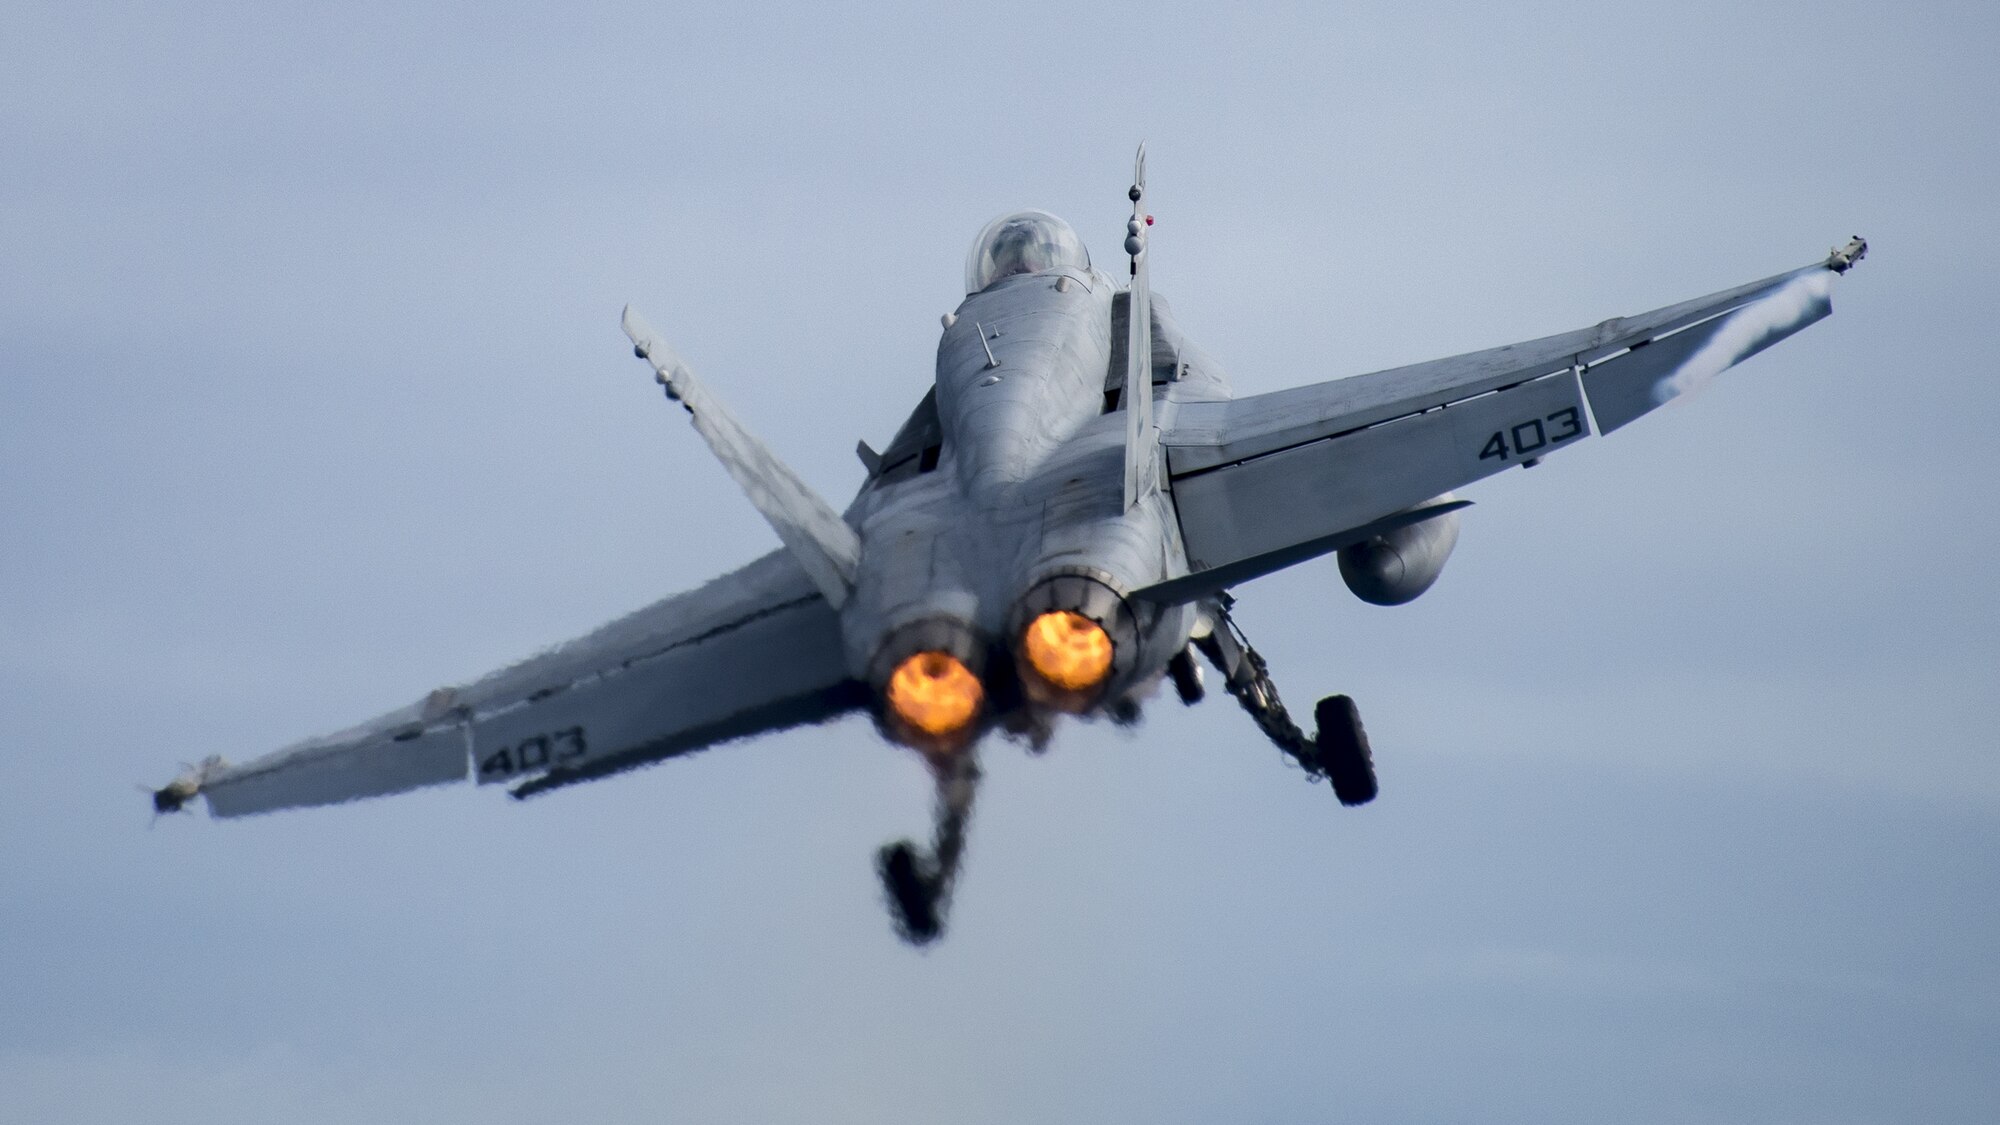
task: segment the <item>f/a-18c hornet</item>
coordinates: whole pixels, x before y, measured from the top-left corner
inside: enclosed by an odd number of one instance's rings
[[[1327,553],[1356,597],[1381,606],[1410,602],[1432,585],[1457,542],[1461,487],[1620,428],[1829,313],[1831,287],[1867,250],[1857,237],[1814,264],[1692,300],[1529,342],[1238,399],[1219,364],[1179,330],[1166,302],[1150,291],[1143,146],[1129,193],[1125,285],[1095,267],[1074,229],[1044,211],[995,218],[970,247],[962,304],[944,317],[933,385],[884,449],[857,448],[868,478],[844,513],[835,510],[743,427],[636,311],[622,317],[633,347],[781,540],[783,549],[524,661],[357,726],[235,765],[212,756],[153,794],[156,811],[175,811],[199,795],[218,818],[347,801],[468,778],[510,786],[522,798],[695,752],[719,743],[865,710],[886,738],[916,750],[937,781],[935,835],[928,849],[903,840],[882,847],[876,860],[897,931],[918,944],[941,934],[979,776],[975,745],[995,728],[1040,750],[1065,714],[1132,723],[1163,680],[1189,705],[1203,696],[1202,659],[1270,740],[1346,805],[1367,804],[1378,792],[1370,750],[1353,701],[1340,694],[1319,700],[1308,734],[1281,704],[1265,665],[1230,618],[1232,587]]]

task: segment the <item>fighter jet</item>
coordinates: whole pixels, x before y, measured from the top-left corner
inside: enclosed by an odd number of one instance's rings
[[[1811,265],[1659,309],[1523,343],[1237,399],[1219,363],[1182,332],[1151,282],[1144,146],[1136,159],[1120,279],[1097,267],[1073,228],[1036,209],[996,217],[975,238],[966,262],[964,300],[943,321],[933,384],[885,448],[858,447],[868,478],[845,511],[837,511],[750,433],[635,310],[622,316],[632,346],[783,544],[749,564],[528,659],[356,726],[235,765],[211,756],[152,795],[156,812],[173,812],[200,795],[217,818],[342,802],[470,778],[524,798],[774,731],[865,712],[885,739],[912,749],[936,779],[935,835],[927,848],[901,839],[875,857],[895,929],[919,945],[942,934],[979,776],[976,747],[995,731],[1040,751],[1066,715],[1131,724],[1165,681],[1187,705],[1203,697],[1203,660],[1281,752],[1351,807],[1377,796],[1372,754],[1354,703],[1341,694],[1319,700],[1310,734],[1286,710],[1263,662],[1231,618],[1232,590],[1262,575],[1331,553],[1351,593],[1378,606],[1408,603],[1435,583],[1459,536],[1459,488],[1617,430],[1829,313],[1831,287],[1867,250],[1857,237]]]

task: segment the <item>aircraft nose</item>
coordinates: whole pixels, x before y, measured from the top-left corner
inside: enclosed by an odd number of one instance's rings
[[[1059,710],[1081,712],[1098,703],[1110,683],[1130,667],[1138,646],[1137,621],[1124,600],[1108,583],[1091,574],[1070,572],[1051,575],[1034,584],[1018,603],[1012,619],[1015,659],[1023,687],[1032,700]]]

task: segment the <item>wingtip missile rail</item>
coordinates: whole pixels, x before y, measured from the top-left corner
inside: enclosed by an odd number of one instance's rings
[[[1867,241],[1859,236],[1853,236],[1846,244],[1832,248],[1826,266],[1837,273],[1844,273],[1864,258],[1868,249]]]
[[[224,768],[226,764],[220,755],[212,755],[197,765],[189,766],[178,776],[162,788],[151,791],[155,814],[175,813],[182,810],[186,804],[200,794],[210,777]]]

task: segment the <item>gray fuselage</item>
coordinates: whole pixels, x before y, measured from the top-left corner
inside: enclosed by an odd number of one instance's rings
[[[896,662],[921,648],[947,651],[966,662],[988,687],[985,721],[1021,731],[1046,731],[1053,712],[1130,714],[1202,623],[1198,606],[1155,606],[1128,598],[1131,592],[1187,572],[1171,500],[1156,490],[1125,511],[1122,494],[1126,433],[1123,411],[1108,408],[1122,383],[1122,347],[1113,349],[1124,314],[1114,281],[1096,270],[1063,269],[1005,278],[963,300],[942,336],[937,355],[933,421],[914,417],[848,513],[863,542],[854,595],[841,612],[849,668],[879,691]],[[1012,675],[1020,630],[1031,612],[1069,608],[1100,621],[1117,642],[1111,676],[1089,699],[1049,701],[1019,690]],[[1154,408],[1166,419],[1180,400],[1227,398],[1227,383],[1215,366],[1181,340],[1163,304],[1155,299]],[[928,423],[927,438],[905,440]]]

